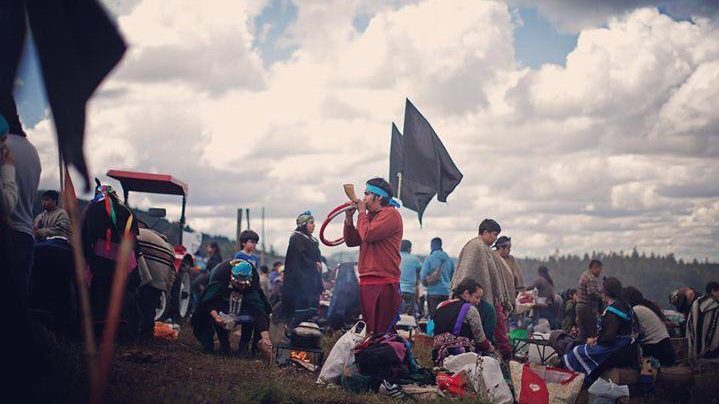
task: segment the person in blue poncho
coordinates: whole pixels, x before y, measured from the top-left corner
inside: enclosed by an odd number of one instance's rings
[[[427,288],[427,297],[429,316],[433,317],[439,303],[449,299],[450,291],[450,286],[454,273],[454,261],[442,250],[442,240],[438,237],[431,239],[431,253],[424,262],[422,268],[420,275],[420,279]]]

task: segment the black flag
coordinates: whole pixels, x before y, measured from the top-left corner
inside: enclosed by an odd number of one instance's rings
[[[418,213],[419,221],[421,225],[424,211],[431,200],[436,194],[433,188],[419,184],[405,177],[402,178],[402,185],[399,191],[399,178],[398,174],[403,163],[403,137],[393,122],[392,127],[392,135],[390,155],[390,183],[395,193],[401,191],[401,195],[397,195],[402,202],[403,206]]]
[[[11,93],[22,44],[26,37],[25,14],[37,49],[46,90],[57,133],[59,148],[66,161],[75,166],[85,179],[86,189],[89,189],[89,179],[83,151],[86,103],[101,82],[121,59],[126,49],[124,41],[102,7],[96,0],[2,0],[0,6],[0,14],[6,13],[0,20],[5,29],[0,28],[0,49],[8,58],[3,64],[8,63],[0,71],[0,90],[4,99]]]
[[[392,143],[390,157],[390,175],[393,186],[399,186],[397,172],[402,173],[401,188],[399,197],[405,207],[418,212],[419,219],[421,224],[424,210],[436,193],[438,201],[446,202],[448,196],[460,182],[463,176],[452,160],[438,136],[429,123],[407,98],[404,122],[404,135],[400,134],[393,124]]]

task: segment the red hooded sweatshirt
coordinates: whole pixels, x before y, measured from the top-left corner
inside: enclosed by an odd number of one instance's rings
[[[374,213],[358,213],[357,228],[351,222],[345,221],[344,232],[345,243],[349,247],[359,246],[360,250],[358,267],[361,285],[371,285],[399,283],[400,275],[400,245],[403,234],[403,225],[401,215],[395,207],[386,206]]]

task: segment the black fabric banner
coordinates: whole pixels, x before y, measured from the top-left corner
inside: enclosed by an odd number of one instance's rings
[[[398,173],[402,173],[401,188],[399,198],[405,207],[418,213],[419,220],[421,225],[424,211],[435,194],[440,202],[446,202],[448,196],[460,182],[463,176],[452,160],[438,136],[429,123],[407,98],[406,104],[404,126],[404,134],[400,133],[396,126],[392,124],[392,131],[390,157],[390,182],[396,194],[399,187],[399,180]]]
[[[122,58],[126,49],[124,41],[101,5],[95,0],[0,0],[0,15],[7,13],[0,20],[5,26],[0,29],[0,33],[9,35],[0,37],[0,48],[9,59],[0,71],[0,96],[4,99],[11,97],[12,88],[23,42],[26,36],[25,23],[25,11],[37,50],[46,91],[57,133],[59,148],[65,160],[76,168],[85,177],[85,188],[89,190],[90,183],[83,148],[86,103],[101,82]]]

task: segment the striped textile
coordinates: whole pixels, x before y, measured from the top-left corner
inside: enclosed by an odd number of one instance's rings
[[[719,303],[710,296],[702,296],[693,303],[687,321],[687,325],[688,355],[690,359],[696,359],[708,356],[714,356],[719,350],[719,334],[717,331],[717,326],[719,322]]]
[[[596,344],[592,346],[585,344],[581,344],[576,346],[570,351],[563,356],[564,364],[569,369],[578,372],[588,374],[595,370],[602,363],[610,357],[613,353],[618,351],[633,342],[631,336],[618,336],[612,345],[606,345]]]

